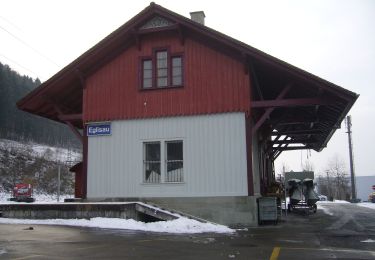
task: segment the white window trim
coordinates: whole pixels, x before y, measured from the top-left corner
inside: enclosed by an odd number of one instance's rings
[[[182,158],[182,163],[184,163],[184,142],[183,140],[175,139],[173,140],[168,140],[164,141],[164,167],[166,168],[164,177],[165,176],[167,175],[168,159],[167,157],[168,153],[168,148],[167,143],[182,142],[182,153],[183,157]],[[172,182],[170,181],[166,182],[164,178],[164,183],[179,183],[184,182],[184,166],[182,169],[182,181],[180,182]]]
[[[160,182],[146,182],[145,169],[145,164],[146,150],[145,148],[147,144],[158,143],[159,143],[161,147],[161,144],[162,142],[158,140],[154,141],[147,141],[142,143],[142,170],[143,174],[142,178],[142,182],[145,183],[157,184],[161,182],[162,180],[161,181],[162,176],[160,176]],[[161,169],[163,162],[162,164],[162,159],[160,156],[160,170],[161,174],[162,168]]]

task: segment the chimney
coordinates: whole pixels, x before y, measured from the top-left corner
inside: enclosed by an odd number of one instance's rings
[[[197,11],[193,12],[190,12],[191,20],[192,20],[203,25],[205,24],[205,15],[203,11]]]

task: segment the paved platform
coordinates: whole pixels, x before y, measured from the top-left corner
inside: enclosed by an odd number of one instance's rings
[[[326,206],[332,215],[325,214],[322,210],[318,210],[317,214],[306,216],[296,214],[288,216],[288,220],[277,225],[262,226],[238,232],[232,235],[209,234],[195,235],[177,235],[102,229],[47,226],[37,225],[31,230],[26,225],[0,225],[0,259],[145,259],[290,259],[330,259],[334,258],[343,259],[375,259],[375,243],[360,242],[369,239],[375,240],[375,210],[360,207],[350,204],[333,204]]]

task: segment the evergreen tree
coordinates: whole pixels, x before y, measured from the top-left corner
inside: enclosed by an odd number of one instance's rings
[[[17,107],[15,103],[41,84],[40,80],[38,78],[34,80],[27,76],[22,76],[13,70],[8,66],[0,63],[0,138],[26,142],[33,142],[56,146],[80,148],[80,144],[69,128],[65,125],[21,111]]]

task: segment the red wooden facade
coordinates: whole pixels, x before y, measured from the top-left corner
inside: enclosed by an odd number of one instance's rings
[[[75,198],[83,198],[84,196],[84,191],[83,191],[85,184],[84,186],[83,179],[83,163],[81,162],[75,165],[71,168],[70,169],[71,172],[74,172],[75,176]]]
[[[123,119],[204,114],[241,111],[248,112],[250,107],[250,83],[249,76],[243,68],[243,63],[204,45],[194,40],[188,38],[182,43],[176,32],[164,32],[162,33],[154,33],[143,36],[139,45],[133,45],[98,70],[86,80],[86,87],[84,91],[83,118],[85,122]],[[180,53],[183,58],[183,86],[165,89],[141,90],[140,69],[141,57],[150,56],[155,48],[167,48],[170,53]]]

